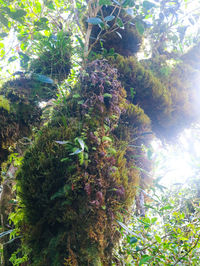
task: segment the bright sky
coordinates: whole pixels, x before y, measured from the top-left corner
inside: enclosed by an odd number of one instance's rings
[[[153,141],[152,145],[155,151],[155,163],[158,163],[155,169],[155,177],[163,176],[161,183],[166,186],[170,186],[177,183],[185,183],[189,179],[193,177],[198,177],[200,170],[200,126],[196,126],[196,127],[192,129],[188,129],[184,131],[176,142],[176,144],[168,145],[164,146],[157,140]]]

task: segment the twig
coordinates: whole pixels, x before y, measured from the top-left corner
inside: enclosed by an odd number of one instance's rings
[[[189,251],[188,251],[181,257],[175,262],[174,266],[176,265],[185,257],[196,247],[200,239],[200,235],[199,233],[197,240],[194,245],[194,246],[189,249]]]

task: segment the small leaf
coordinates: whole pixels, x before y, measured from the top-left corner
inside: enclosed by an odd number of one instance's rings
[[[112,2],[113,2],[119,6],[122,5],[116,0],[112,0]]]
[[[115,17],[116,16],[111,15],[113,16],[107,16],[103,19],[107,22],[112,21]]]
[[[46,5],[47,7],[52,10],[55,10],[55,8],[53,4],[53,1],[51,1],[47,4]]]
[[[0,33],[0,38],[4,38],[8,36],[8,34],[6,33]]]
[[[9,23],[8,19],[2,14],[0,12],[0,21],[3,25],[9,29],[8,23]]]
[[[91,24],[96,25],[103,23],[103,22],[100,18],[94,17],[87,19],[87,22]]]
[[[112,5],[112,2],[109,0],[100,0],[99,3],[100,7],[102,5]]]
[[[70,143],[69,141],[54,141],[57,143],[63,145]]]
[[[130,237],[130,244],[133,244],[138,242],[138,239],[135,237]]]
[[[84,151],[81,149],[76,149],[75,152],[69,154],[70,156],[79,154],[80,153]]]
[[[169,210],[175,208],[173,206],[169,205],[165,206],[160,209],[160,211],[165,210]]]
[[[161,237],[160,237],[157,235],[155,235],[155,238],[158,243],[161,243],[162,241]]]
[[[82,49],[84,49],[84,44],[82,40],[79,36],[76,35],[76,37]]]
[[[125,27],[124,26],[123,21],[122,22],[121,18],[118,17],[117,20],[117,25],[121,28]]]
[[[50,78],[44,75],[40,74],[34,74],[32,75],[33,79],[34,79],[41,82],[46,83],[52,84],[53,82],[54,81]]]
[[[81,97],[80,94],[74,94],[73,97],[74,98],[76,99]]]
[[[134,88],[131,87],[130,89],[131,95],[132,100],[133,99],[136,93],[136,90],[135,92]]]
[[[144,1],[143,4],[143,8],[147,10],[147,11],[156,6],[155,3],[148,1]]]
[[[139,236],[132,231],[123,223],[117,220],[117,223],[128,233],[134,236],[139,238]]]
[[[124,0],[122,4],[123,7],[133,7],[135,4],[135,0]]]
[[[141,261],[140,259],[139,266],[140,266],[144,264],[148,261],[153,258],[153,256],[143,255]]]
[[[137,30],[140,35],[144,35],[143,34],[145,30],[142,22],[138,20],[139,21],[136,21],[135,25]]]
[[[71,161],[71,159],[70,159],[66,157],[67,158],[63,158],[59,161],[63,162],[67,161]]]
[[[84,141],[80,138],[76,138],[76,139],[80,145],[80,146],[82,150],[83,152],[85,147]]]
[[[10,63],[18,59],[18,57],[16,56],[11,56],[8,60],[9,64]]]
[[[19,20],[18,19],[23,17],[28,13],[26,11],[22,9],[19,9],[15,11],[11,11],[8,15],[15,20]]]
[[[119,39],[122,39],[122,35],[118,32],[116,30],[116,34],[121,38]]]
[[[108,93],[107,93],[103,94],[104,98],[108,97],[106,98],[112,98],[112,95]]]
[[[110,137],[104,136],[102,138],[103,143],[105,141],[113,142],[112,141],[112,139]]]

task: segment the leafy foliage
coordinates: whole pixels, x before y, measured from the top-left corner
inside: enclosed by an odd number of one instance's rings
[[[147,195],[148,198],[145,206],[147,210],[145,217],[132,216],[128,228],[122,229],[122,234],[124,238],[123,244],[120,246],[117,257],[119,261],[125,261],[126,265],[131,265],[135,263],[142,265],[146,263],[150,265],[160,265],[167,264],[179,265],[180,263],[183,265],[197,265],[199,262],[199,247],[200,243],[199,226],[199,205],[198,190],[194,187],[194,183],[192,182],[185,185],[177,185],[169,190],[158,184],[157,189],[155,187],[151,189]]]

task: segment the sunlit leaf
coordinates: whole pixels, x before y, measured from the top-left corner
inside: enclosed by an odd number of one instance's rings
[[[112,142],[112,139],[110,137],[104,136],[102,138],[103,143],[105,141]]]
[[[153,258],[153,256],[143,255],[142,255],[142,259],[140,260],[139,265],[140,266],[144,264],[147,264],[145,263]]]
[[[120,38],[121,40],[122,38],[122,36],[117,30],[116,33]]]
[[[84,151],[81,149],[76,149],[75,152],[68,154],[72,156],[72,155],[76,155]]]
[[[117,0],[113,0],[111,1],[119,6],[121,5]]]
[[[70,143],[69,141],[54,141],[57,143],[61,145],[64,145]]]
[[[138,242],[138,239],[135,237],[130,237],[130,241],[129,239],[130,243],[130,244],[134,244]]]
[[[91,18],[87,19],[87,22],[94,25],[97,25],[104,22],[99,18],[95,17],[96,18]]]
[[[40,74],[33,74],[32,77],[33,78],[38,81],[45,83],[53,84],[53,80],[50,78],[44,75]]]
[[[112,5],[112,2],[109,0],[100,0],[99,3],[100,7],[102,5]]]
[[[113,16],[107,16],[103,19],[107,22],[112,21],[115,17],[116,16],[111,15]]]
[[[83,152],[85,148],[85,146],[84,141],[80,138],[76,138],[76,139],[80,145],[80,146],[82,150]]]
[[[149,10],[154,7],[156,6],[155,3],[148,1],[144,1],[143,4],[143,8],[147,10]]]
[[[4,38],[8,36],[8,34],[6,33],[0,33],[0,38]]]
[[[9,23],[8,19],[2,14],[0,12],[0,21],[3,25],[9,29],[8,23]]]
[[[102,95],[104,96],[102,97],[107,98],[112,98],[112,95],[108,93],[106,93]]]

